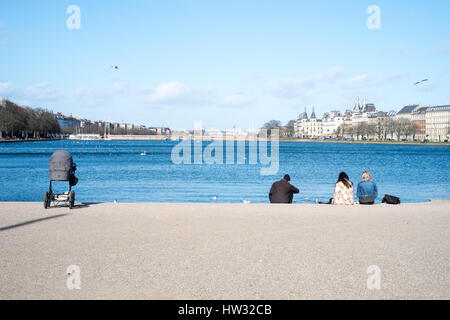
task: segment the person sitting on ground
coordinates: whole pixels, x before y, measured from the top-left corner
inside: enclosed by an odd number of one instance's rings
[[[286,174],[283,179],[274,183],[271,188],[269,195],[270,202],[280,204],[284,203],[289,204],[293,202],[293,194],[299,193],[299,189],[290,184],[290,176]]]
[[[345,172],[341,172],[339,175],[338,180],[335,186],[334,197],[331,201],[332,204],[337,205],[353,205],[354,203],[353,189],[353,185],[348,176]]]
[[[375,199],[378,197],[378,192],[376,184],[373,181],[370,172],[366,171],[362,174],[362,181],[358,184],[357,189],[357,196],[359,199],[359,203],[365,205],[369,205],[374,204]]]

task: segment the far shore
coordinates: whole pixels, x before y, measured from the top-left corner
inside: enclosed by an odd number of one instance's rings
[[[370,145],[368,144],[384,145],[429,146],[450,146],[450,142],[428,142],[424,143],[416,141],[380,141],[358,140],[345,140],[329,139],[325,140],[319,139],[308,139],[290,138],[280,137],[278,142],[305,143],[326,143],[349,144],[363,144]],[[58,141],[64,140],[73,141],[179,141],[184,139],[175,139],[168,136],[157,135],[153,136],[125,135],[110,135],[109,137],[100,139],[90,139],[86,140],[78,139],[61,139],[57,138],[41,139],[24,139],[10,140],[0,139],[0,143],[29,142]],[[229,139],[223,139],[211,137],[203,137],[200,139],[193,138],[192,141],[203,141],[207,142],[220,141],[232,141]],[[233,141],[250,141],[248,138],[238,138]],[[271,141],[270,138],[259,138],[258,141]]]
[[[36,142],[53,141],[60,141],[65,139],[55,138],[50,138],[46,139],[42,138],[44,139],[16,139],[12,140],[0,139],[0,143],[13,143],[18,142],[16,143],[31,142]]]
[[[318,140],[302,139],[291,139],[289,138],[285,139],[281,138],[279,142],[299,142],[322,143],[335,143],[358,144],[374,144],[397,145],[405,145],[428,146],[450,146],[450,142],[429,142],[423,143],[415,141],[379,141],[357,140],[348,140],[350,141],[342,140],[338,140],[334,139],[324,140],[316,139]]]

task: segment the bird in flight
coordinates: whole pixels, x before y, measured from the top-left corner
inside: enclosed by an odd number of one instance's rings
[[[428,81],[430,79],[424,79],[420,81],[414,83],[414,85],[417,85],[424,82]]]
[[[117,70],[120,68],[116,65],[112,65],[111,68]]]

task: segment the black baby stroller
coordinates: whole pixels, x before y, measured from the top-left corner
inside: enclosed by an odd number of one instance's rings
[[[49,166],[50,178],[50,182],[49,191],[46,192],[44,198],[44,208],[46,209],[50,207],[52,201],[55,202],[68,202],[70,210],[74,207],[75,199],[75,192],[70,189],[77,184],[78,180],[75,176],[76,165],[73,161],[72,155],[69,152],[62,150],[54,152],[50,159]],[[52,181],[69,181],[69,191],[64,193],[60,194],[53,193],[52,188]]]

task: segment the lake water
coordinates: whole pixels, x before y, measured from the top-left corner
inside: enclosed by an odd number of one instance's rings
[[[176,165],[171,162],[171,151],[178,142],[168,141],[49,141],[45,142],[0,143],[0,201],[41,201],[49,183],[48,164],[50,156],[54,151],[62,149],[71,152],[78,167],[77,174],[79,182],[75,189],[77,201],[90,202],[161,202],[242,203],[244,199],[256,203],[268,203],[268,190],[273,182],[280,179],[286,172],[290,174],[292,183],[302,192],[293,199],[297,203],[310,203],[318,200],[325,201],[332,197],[335,182],[340,171],[345,171],[355,184],[359,183],[362,171],[369,170],[378,186],[380,195],[390,194],[399,196],[403,202],[423,202],[432,199],[450,198],[450,148],[435,146],[410,146],[316,143],[280,143],[280,171],[274,176],[260,176],[261,165],[238,164],[230,165]],[[62,191],[68,184],[59,182],[55,191]],[[145,151],[147,156],[140,155]]]

